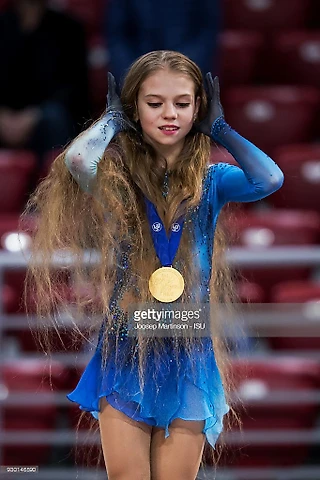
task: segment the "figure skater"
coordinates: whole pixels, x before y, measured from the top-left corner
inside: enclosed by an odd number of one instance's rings
[[[226,124],[220,100],[218,78],[207,74],[205,91],[200,68],[186,56],[174,51],[153,51],[137,59],[129,69],[119,99],[113,77],[109,74],[107,108],[101,118],[79,136],[55,161],[48,176],[39,186],[28,206],[39,214],[39,224],[32,248],[43,261],[30,266],[29,276],[36,293],[40,315],[52,314],[63,300],[61,293],[62,276],[49,266],[53,252],[65,249],[73,254],[72,278],[83,279],[91,285],[93,293],[84,303],[87,319],[100,314],[100,331],[94,353],[78,384],[67,397],[99,422],[103,454],[109,480],[143,479],[162,480],[194,480],[199,470],[206,440],[213,450],[229,409],[230,378],[222,333],[216,313],[218,306],[230,303],[232,288],[231,274],[223,258],[224,241],[218,216],[223,206],[230,202],[252,202],[268,196],[281,187],[284,175],[272,159]],[[179,334],[169,319],[162,323],[170,327],[166,334],[142,334],[135,330],[137,309],[131,312],[132,305],[157,307],[162,314],[169,309],[182,312],[185,306],[203,313],[199,321],[210,325],[209,332],[199,336],[191,327],[186,334]],[[233,156],[241,167],[224,163],[209,165],[210,141],[221,143]],[[82,263],[83,251],[99,253],[99,261],[88,266]]]

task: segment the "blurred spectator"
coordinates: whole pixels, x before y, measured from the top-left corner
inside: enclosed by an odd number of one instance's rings
[[[62,146],[79,132],[80,128],[88,114],[88,101],[87,72],[85,38],[82,26],[65,14],[51,10],[47,6],[47,0],[12,0],[7,9],[0,16],[0,63],[1,67],[0,86],[0,148],[29,148],[34,150],[41,160],[45,152],[56,146]]]
[[[220,27],[220,18],[221,14],[220,7],[221,0],[163,0],[159,2],[152,0],[109,0],[106,12],[106,41],[110,57],[109,64],[110,70],[114,75],[118,82],[122,83],[126,72],[132,62],[138,57],[149,51],[156,50],[175,50],[185,54],[198,64],[204,74],[209,71],[217,74],[218,61],[217,56],[217,40]]]

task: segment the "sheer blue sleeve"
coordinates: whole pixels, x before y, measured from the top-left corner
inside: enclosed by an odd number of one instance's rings
[[[84,192],[92,193],[93,189],[93,185],[97,175],[98,165],[103,155],[105,150],[114,136],[119,132],[125,129],[125,125],[121,113],[114,111],[109,111],[97,122],[84,132],[78,136],[67,150],[65,156],[65,164],[69,171]]]
[[[272,159],[257,147],[233,130],[225,121],[223,117],[219,117],[213,124],[211,132],[211,137],[225,147],[236,160],[239,164],[241,168],[228,164],[220,168],[220,173],[218,184],[219,195],[223,203],[231,201],[244,202],[249,202],[262,199],[273,193],[283,185],[284,176],[281,170]]]

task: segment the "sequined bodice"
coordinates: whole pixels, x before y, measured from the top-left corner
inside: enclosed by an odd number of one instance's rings
[[[201,281],[201,285],[196,286],[197,296],[200,289],[201,298],[203,302],[209,302],[209,285],[211,274],[211,266],[213,249],[214,231],[219,212],[223,204],[219,198],[216,184],[217,180],[216,170],[215,166],[209,166],[205,179],[204,178],[202,197],[198,206],[190,213],[185,218],[184,228],[193,229],[195,241],[192,256],[197,264],[200,271]],[[128,262],[128,249],[131,245],[125,245],[117,271],[117,277],[110,305],[111,310],[115,317],[115,323],[118,317],[123,317],[123,313],[119,308],[118,303],[121,299],[126,291],[126,273],[129,267]],[[181,270],[180,261],[174,261],[173,265],[176,269]],[[188,298],[192,302],[192,298]]]
[[[230,201],[254,201],[266,197],[274,186],[268,178],[276,175],[279,169],[269,157],[265,156],[260,163],[266,163],[268,168],[259,170],[258,166],[254,166],[255,170],[249,179],[247,174],[239,167],[225,163],[209,165],[203,183],[203,190],[200,203],[194,210],[186,215],[184,228],[193,228],[194,244],[192,248],[192,256],[197,268],[201,275],[201,283],[195,286],[196,292],[195,299],[200,294],[201,302],[209,302],[209,286],[211,274],[214,239],[214,234],[219,214],[224,204]],[[115,318],[122,313],[118,307],[118,303],[126,290],[125,274],[128,268],[128,257],[127,252],[131,245],[127,245],[124,249],[117,270],[117,278],[110,304],[111,309],[114,313]],[[179,261],[174,261],[172,265],[180,271]],[[268,170],[268,176],[264,171]]]

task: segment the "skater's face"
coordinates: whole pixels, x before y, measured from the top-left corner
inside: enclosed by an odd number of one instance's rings
[[[195,99],[195,86],[193,81],[189,75],[165,69],[160,69],[147,77],[141,85],[138,95],[138,107],[137,112],[143,133],[144,139],[154,147],[157,151],[165,156],[172,155],[173,151],[178,155],[183,146],[185,137],[191,129],[200,104],[200,98]]]

